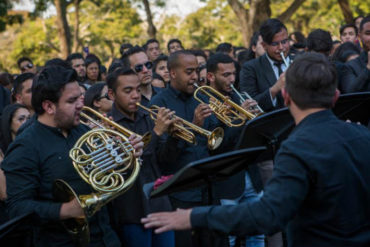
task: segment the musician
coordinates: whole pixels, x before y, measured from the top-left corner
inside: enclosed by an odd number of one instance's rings
[[[128,67],[134,70],[137,74],[139,78],[141,85],[141,104],[147,106],[152,97],[157,94],[160,90],[160,88],[152,86],[152,71],[153,63],[149,59],[147,55],[143,49],[139,45],[131,48],[122,56],[123,64]]]
[[[256,200],[259,196],[254,188],[258,188],[259,193],[262,189],[262,183],[259,177],[258,168],[255,166],[249,166],[247,172],[243,171],[222,182],[216,183],[214,191],[216,197],[221,199],[220,201],[222,205],[235,205],[243,202]],[[236,103],[240,103],[240,98],[236,95],[231,86],[235,83],[236,70],[233,59],[229,56],[221,53],[217,53],[209,58],[207,62],[207,77],[211,87],[228,97]],[[229,146],[222,145],[219,149],[224,152],[233,150],[239,138],[243,127],[237,128],[236,127],[230,128],[225,128],[225,135],[224,139],[230,139],[230,141],[225,141]],[[246,246],[264,246],[264,236],[262,235],[247,237],[246,242]],[[256,104],[255,100],[248,99],[241,103],[241,105],[245,110],[255,113],[255,111],[250,111]],[[230,246],[235,246],[235,237],[230,237]]]
[[[38,117],[35,121],[20,134],[10,146],[2,165],[6,178],[7,193],[8,197],[7,202],[10,218],[33,212],[41,219],[34,223],[34,246],[79,246],[73,242],[72,238],[62,226],[60,220],[79,217],[83,217],[84,213],[76,199],[64,203],[54,202],[52,194],[52,184],[57,179],[63,179],[79,194],[91,194],[92,188],[78,175],[73,166],[69,154],[75,143],[89,129],[85,126],[80,124],[79,114],[83,106],[83,98],[77,82],[77,73],[72,69],[55,66],[46,68],[35,78],[32,89],[32,104]],[[107,211],[104,207],[89,219],[90,235],[90,246],[120,246],[118,238],[110,226]],[[133,136],[129,138],[136,151],[136,155],[141,155],[143,143],[140,138]]]
[[[136,103],[140,102],[141,94],[141,85],[137,75],[131,68],[119,68],[108,76],[107,81],[110,96],[114,101],[110,115],[115,122],[132,131],[141,135],[150,132],[152,137],[150,144],[145,149],[142,157],[143,161],[139,175],[133,186],[126,192],[112,202],[112,208],[114,212],[114,217],[122,243],[125,247],[157,246],[170,247],[174,246],[174,233],[170,232],[158,235],[154,234],[151,229],[144,229],[139,220],[150,212],[157,212],[164,209],[171,210],[171,205],[168,197],[162,197],[153,199],[149,199],[143,190],[143,186],[147,183],[154,181],[161,176],[157,163],[156,150],[159,146],[158,140],[161,135],[168,130],[168,127],[175,121],[170,117],[174,114],[169,110],[164,108],[159,110],[155,126],[149,114],[145,111],[139,108]]]
[[[358,58],[348,62],[344,68],[342,73],[343,75],[341,79],[341,85],[344,93],[349,93],[366,91],[370,91],[370,34],[370,17],[365,17],[361,22],[359,32],[359,36],[362,43],[363,51]]]
[[[335,69],[323,54],[309,53],[301,56],[291,65],[286,74],[286,85],[283,91],[284,102],[288,106],[297,126],[282,145],[275,158],[275,168],[273,176],[265,188],[264,195],[256,202],[232,206],[203,207],[179,211],[172,213],[161,213],[153,214],[142,220],[146,227],[156,227],[158,233],[173,229],[177,230],[201,227],[205,227],[227,233],[232,232],[239,235],[246,234],[264,233],[269,234],[287,227],[287,238],[289,246],[367,246],[370,241],[369,213],[370,193],[370,184],[365,181],[370,181],[370,168],[369,164],[370,154],[370,132],[363,126],[338,120],[330,109],[334,104],[338,97]]]
[[[249,93],[251,97],[257,101],[264,111],[270,111],[284,106],[281,91],[285,84],[283,73],[287,68],[280,54],[283,53],[288,64],[291,62],[291,58],[288,56],[290,48],[287,29],[283,23],[277,19],[269,19],[263,23],[259,31],[263,40],[262,45],[266,52],[265,54],[257,58],[243,64],[240,74],[240,91]]]
[[[190,51],[184,50],[173,52],[169,57],[168,62],[168,67],[170,75],[170,83],[168,87],[164,89],[151,100],[150,104],[170,109],[176,112],[176,116],[205,129],[212,130],[216,127],[217,122],[210,118],[212,111],[207,104],[200,104],[193,96],[195,89],[194,83],[198,82],[198,65],[196,57]],[[159,154],[159,162],[161,170],[165,174],[173,174],[191,162],[210,156],[207,146],[207,139],[203,136],[196,134],[197,145],[191,144],[181,139],[166,135],[160,138],[165,144],[167,151]],[[200,189],[193,189],[185,192],[181,192],[170,195],[171,204],[175,208],[188,208],[197,205],[203,205],[202,198],[202,193]],[[207,239],[206,234],[197,231],[192,235],[190,231],[175,232],[176,246],[192,246],[192,237],[194,242],[201,242],[201,246],[205,246],[203,238]]]

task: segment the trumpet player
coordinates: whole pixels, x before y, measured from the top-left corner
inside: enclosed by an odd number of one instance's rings
[[[145,148],[142,157],[142,164],[139,176],[132,187],[125,193],[117,198],[112,203],[112,211],[115,227],[124,246],[128,247],[157,246],[170,247],[174,246],[174,232],[169,232],[155,236],[151,229],[144,229],[140,222],[141,218],[150,212],[157,212],[164,208],[171,209],[171,204],[167,196],[153,199],[149,199],[143,190],[144,184],[152,182],[161,176],[158,165],[156,153],[161,153],[158,141],[160,136],[164,134],[175,121],[172,117],[174,112],[163,108],[159,109],[157,117],[154,125],[149,113],[138,108],[137,103],[141,102],[141,90],[142,86],[138,75],[131,68],[119,68],[107,76],[108,94],[114,101],[111,112],[109,114],[115,122],[132,131],[140,135],[151,131],[151,141]]]

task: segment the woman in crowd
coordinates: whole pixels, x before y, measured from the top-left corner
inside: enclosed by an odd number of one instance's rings
[[[154,61],[153,66],[153,74],[155,73],[162,77],[166,84],[165,86],[169,83],[170,79],[169,72],[168,73],[167,63],[168,57],[165,55],[161,55]]]
[[[91,58],[87,58],[85,61],[86,69],[86,74],[87,80],[86,82],[91,85],[92,85],[101,80],[100,69],[99,61],[95,59]]]
[[[108,89],[106,83],[102,82],[93,85],[86,91],[84,99],[84,105],[94,109],[104,114],[105,114],[111,111],[113,101],[108,97]]]

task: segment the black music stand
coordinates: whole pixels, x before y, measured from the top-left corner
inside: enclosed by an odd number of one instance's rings
[[[23,246],[32,246],[32,240],[31,236],[32,230],[31,226],[40,220],[34,213],[29,213],[19,216],[18,216],[1,225],[0,226],[0,242],[1,246],[7,246],[12,245],[19,246],[15,243],[21,244]]]
[[[368,126],[370,119],[370,92],[363,92],[359,93],[344,94],[340,96],[333,109],[334,114],[340,119],[345,120],[349,120],[352,122],[359,122],[364,125]]]
[[[295,125],[294,120],[289,111],[288,108],[282,108],[272,112],[266,113],[254,119],[247,122],[243,129],[239,140],[236,146],[236,150],[244,148],[248,148],[255,147],[264,146],[272,150],[272,156],[274,156],[279,147],[281,142],[286,139]],[[267,157],[264,159],[271,159],[274,157]]]
[[[213,202],[212,183],[217,181],[221,181],[247,168],[249,164],[253,163],[266,148],[264,147],[254,147],[256,148],[244,149],[230,152],[195,161],[190,163],[175,174],[167,181],[155,190],[151,192],[151,197],[157,197],[194,188],[207,186],[208,194],[208,202],[211,206]]]

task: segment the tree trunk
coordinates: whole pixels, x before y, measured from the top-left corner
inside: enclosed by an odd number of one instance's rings
[[[306,0],[294,0],[294,1],[281,15],[277,18],[281,21],[284,22],[288,21],[291,17],[305,1]]]
[[[64,58],[68,58],[67,57],[70,53],[71,48],[70,41],[70,31],[67,19],[66,12],[67,4],[65,0],[54,0],[55,8],[56,6],[57,18],[57,24],[58,32],[60,43],[61,56]]]
[[[150,6],[149,0],[143,0],[143,3],[144,5],[147,18],[148,28],[147,32],[150,38],[156,38],[156,33],[157,31],[155,25],[154,25],[151,11]]]
[[[81,42],[79,38],[79,13],[80,1],[82,0],[74,0],[75,14],[74,30],[73,41],[73,47],[72,51],[75,52],[77,52],[79,48],[80,46],[81,48]]]
[[[353,23],[353,14],[350,8],[350,6],[348,0],[338,0],[338,2],[339,4],[343,15],[346,23]]]

